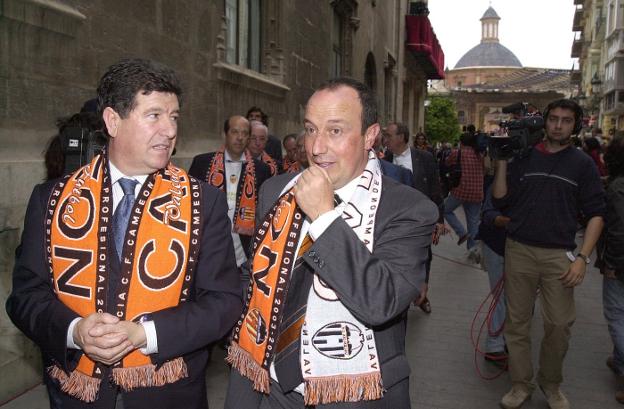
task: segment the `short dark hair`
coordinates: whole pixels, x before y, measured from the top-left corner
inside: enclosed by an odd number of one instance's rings
[[[581,106],[573,100],[569,99],[560,99],[552,101],[548,104],[544,111],[543,119],[547,121],[550,113],[553,109],[558,108],[570,110],[574,113],[575,121],[575,127],[572,134],[577,134],[581,129],[583,117],[583,110]]]
[[[370,126],[378,122],[377,103],[375,94],[368,86],[361,82],[349,77],[339,77],[328,80],[315,89],[316,91],[329,90],[334,90],[342,86],[349,87],[356,91],[360,100],[362,108],[362,127],[361,131],[363,135]]]
[[[298,135],[297,133],[292,133],[290,134],[286,134],[288,135],[284,136],[282,143],[285,149],[286,145],[286,143],[289,139],[293,138],[296,142]]]
[[[404,142],[407,143],[409,142],[409,138],[410,134],[409,129],[406,124],[400,123],[394,123],[395,126],[396,124],[397,130],[397,135],[403,135]]]
[[[249,108],[247,112],[245,117],[249,120],[249,115],[253,112],[259,112],[261,116],[261,121],[264,125],[268,127],[268,115],[260,108],[256,106],[251,106],[253,107]]]
[[[97,90],[97,112],[100,117],[106,107],[110,107],[118,113],[122,118],[126,118],[136,104],[135,96],[139,91],[145,96],[155,91],[175,94],[178,98],[179,103],[182,94],[182,90],[178,79],[174,71],[163,64],[149,60],[136,58],[132,59],[124,59],[110,66],[100,80]]]
[[[613,180],[618,177],[624,175],[624,136],[619,136],[614,138],[608,146],[605,153],[604,157],[604,161],[608,171],[610,180]]]

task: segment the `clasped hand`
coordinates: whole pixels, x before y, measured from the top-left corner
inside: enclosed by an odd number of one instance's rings
[[[306,215],[313,221],[317,219],[320,215],[334,209],[334,193],[331,179],[325,170],[318,166],[312,165],[301,174],[294,188],[295,197],[297,204]]]
[[[73,335],[74,343],[82,348],[85,354],[95,361],[100,362],[106,365],[111,365],[119,361],[129,353],[138,348],[144,347],[146,343],[146,336],[142,325],[129,321],[122,321],[110,314],[106,313],[94,313],[81,319],[74,327]]]

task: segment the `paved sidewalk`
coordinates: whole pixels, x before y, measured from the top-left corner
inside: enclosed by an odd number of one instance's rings
[[[407,346],[412,371],[411,384],[412,408],[417,409],[469,409],[498,408],[498,402],[510,386],[506,373],[494,381],[482,380],[477,374],[474,364],[474,353],[470,339],[470,325],[478,307],[488,293],[488,282],[486,273],[476,266],[465,263],[462,249],[455,245],[456,238],[449,235],[442,238],[440,245],[434,248],[435,255],[432,270],[430,296],[433,312],[429,316],[414,308],[409,311]],[[611,343],[602,313],[601,292],[602,278],[593,267],[588,273],[584,283],[576,291],[577,320],[572,329],[572,340],[565,364],[563,389],[575,409],[606,409],[623,407],[613,399],[615,379],[605,365],[605,360],[611,348]],[[227,368],[223,362],[224,352],[216,348],[215,354],[208,370],[207,380],[210,408],[215,409],[222,408],[227,382]],[[42,409],[48,407],[45,390],[41,385],[3,406],[2,409]],[[532,399],[524,405],[524,409],[549,408],[540,391],[536,391]],[[539,305],[534,313],[533,340],[540,338],[542,331]],[[494,375],[497,370],[479,360],[485,374]],[[537,362],[539,346],[534,344],[534,362]]]

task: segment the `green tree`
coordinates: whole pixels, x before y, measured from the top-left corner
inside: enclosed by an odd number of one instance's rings
[[[451,142],[455,142],[459,140],[460,133],[460,128],[453,100],[447,97],[437,96],[429,96],[430,103],[425,112],[425,132],[429,141],[433,143],[446,141]]]

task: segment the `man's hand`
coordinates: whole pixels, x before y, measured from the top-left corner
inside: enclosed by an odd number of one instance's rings
[[[584,260],[578,257],[574,262],[571,263],[569,269],[559,277],[565,287],[573,287],[579,285],[583,281],[587,266]]]
[[[432,238],[432,244],[435,245],[439,244],[439,238],[443,235],[447,234],[449,231],[447,227],[444,223],[436,223],[433,233]]]
[[[313,221],[317,219],[322,214],[334,209],[333,187],[332,182],[327,173],[324,169],[316,165],[312,165],[301,174],[294,188],[295,197],[297,204],[308,217]]]
[[[93,337],[99,337],[106,336],[109,334],[124,334],[131,343],[134,349],[142,348],[146,346],[146,335],[143,326],[137,323],[130,321],[119,321],[116,323],[98,324],[89,330],[89,335]]]
[[[496,216],[494,220],[494,226],[501,228],[503,228],[507,226],[507,225],[511,220],[509,217],[500,215],[501,216]]]
[[[74,343],[77,345],[92,359],[106,365],[110,365],[118,361],[134,349],[132,343],[128,338],[127,334],[120,332],[108,332],[102,331],[96,336],[89,333],[97,326],[103,326],[114,325],[119,322],[119,318],[107,313],[94,313],[78,321],[74,329],[73,335]]]

